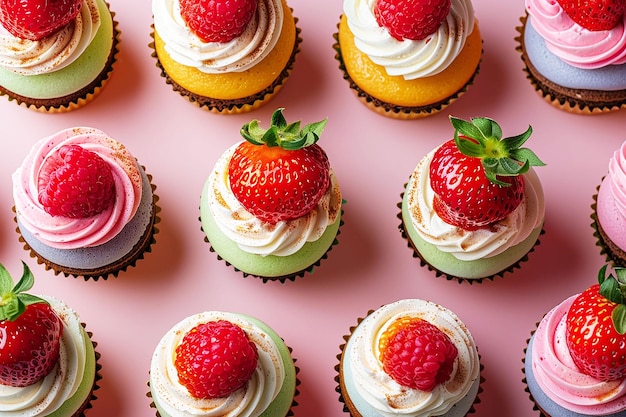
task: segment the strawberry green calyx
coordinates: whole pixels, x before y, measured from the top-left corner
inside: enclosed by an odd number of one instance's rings
[[[0,263],[0,320],[4,320],[15,321],[25,310],[27,305],[43,302],[46,303],[46,301],[38,297],[24,292],[31,289],[34,283],[34,277],[28,266],[23,261],[23,273],[21,278],[15,285],[11,276],[4,266]]]
[[[610,273],[607,277],[607,265],[603,265],[598,274],[598,281],[600,284],[600,294],[608,300],[617,304],[612,312],[612,321],[618,334],[626,334],[626,268],[618,267],[613,267],[614,275]]]
[[[531,125],[522,134],[502,139],[502,130],[498,123],[489,118],[473,118],[467,121],[451,116],[450,121],[455,129],[454,140],[460,152],[467,156],[480,159],[487,178],[492,182],[501,186],[510,186],[510,184],[499,180],[497,176],[517,176],[528,171],[531,166],[541,166],[545,165],[533,151],[522,146],[530,137],[532,133]]]
[[[259,121],[255,119],[250,122],[243,125],[240,132],[243,137],[249,142],[258,145],[265,145],[269,147],[277,146],[289,150],[297,150],[316,143],[319,139],[327,123],[327,118],[321,121],[308,124],[301,129],[299,121],[288,124],[283,115],[284,108],[278,108],[272,115],[269,129],[264,129],[259,126]]]

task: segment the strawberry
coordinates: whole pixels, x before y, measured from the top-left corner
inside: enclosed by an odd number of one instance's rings
[[[93,152],[76,145],[63,145],[56,154],[50,156],[44,161],[38,177],[38,197],[46,212],[53,216],[63,216],[73,218],[85,218],[98,214],[112,205],[115,199],[115,185],[113,175],[110,167],[100,156]]]
[[[0,0],[0,24],[10,33],[18,38],[37,41],[53,34],[73,21],[80,12],[83,0]]]
[[[626,10],[626,1],[622,0],[587,0],[583,1],[577,0],[558,0],[558,3],[568,16],[576,23],[587,30],[594,31],[608,30],[612,29],[621,21]]]
[[[429,167],[430,185],[434,192],[433,207],[438,216],[445,222],[466,230],[476,230],[482,227],[486,227],[506,217],[521,203],[524,197],[524,180],[520,174],[526,173],[531,166],[545,165],[530,149],[520,147],[530,136],[533,130],[530,126],[522,135],[501,139],[502,133],[500,126],[493,120],[486,118],[474,118],[470,122],[451,117],[451,123],[455,129],[454,138],[446,142],[436,150]]]
[[[606,275],[607,266],[605,264],[600,270],[598,276],[598,283],[591,286],[577,296],[566,314],[566,343],[575,365],[584,373],[602,381],[620,380],[626,378],[626,269],[617,267],[613,268],[617,278],[611,274]]]
[[[428,321],[418,318],[404,317],[396,320],[384,332],[379,342],[380,359],[383,365],[383,369],[388,375],[402,386],[429,392],[433,390],[438,384],[444,383],[450,378],[458,352],[450,337]]]
[[[272,115],[270,128],[266,130],[261,128],[256,119],[241,128],[241,134],[246,140],[237,147],[229,163],[228,176],[232,192],[245,209],[261,220],[271,224],[300,217],[308,213],[315,207],[330,185],[330,163],[324,150],[316,143],[326,124],[326,120],[309,124],[300,130],[300,122],[287,124],[282,113],[283,109],[278,109]]]
[[[181,12],[181,16],[193,33],[205,42],[228,42],[242,34],[250,21],[254,17],[257,7],[257,0],[179,0]]]
[[[23,275],[14,287],[12,278],[4,266],[0,264],[0,384],[13,387],[23,387],[31,385],[41,380],[50,373],[58,361],[60,348],[60,340],[63,329],[63,323],[47,302],[35,296],[25,293],[34,285],[34,278],[27,265],[23,262]]]
[[[219,320],[200,324],[184,335],[181,343],[176,347],[174,363],[178,373],[179,380],[187,389],[193,397],[201,399],[216,398],[222,398],[243,387],[251,377],[257,367],[258,355],[257,347],[240,327],[226,320]]]
[[[451,5],[451,0],[377,0],[374,7],[374,15],[380,27],[386,28],[393,37],[400,41],[405,39],[414,40],[420,40],[425,38],[435,32],[446,18],[449,12]]]

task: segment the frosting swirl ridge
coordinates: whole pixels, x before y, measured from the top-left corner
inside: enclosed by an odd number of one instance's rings
[[[608,178],[609,189],[614,199],[617,209],[622,216],[626,219],[626,143],[623,143],[618,150],[615,151],[609,162],[609,169]]]

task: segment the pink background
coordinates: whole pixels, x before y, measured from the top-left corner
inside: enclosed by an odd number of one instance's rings
[[[63,298],[79,312],[99,345],[103,378],[90,417],[153,417],[146,394],[150,356],[161,335],[184,317],[205,310],[228,310],[253,314],[274,327],[294,350],[301,382],[295,416],[344,416],[335,388],[336,355],[349,328],[370,309],[403,298],[421,298],[440,303],[456,312],[472,331],[484,363],[484,389],[476,416],[535,416],[522,384],[522,355],[528,335],[545,312],[561,300],[595,282],[597,271],[603,262],[589,223],[593,196],[613,151],[624,141],[624,112],[597,116],[572,115],[553,108],[539,98],[525,78],[514,40],[524,1],[474,0],[484,42],[484,54],[480,74],[467,94],[441,114],[417,121],[398,121],[375,114],[357,101],[340,74],[331,44],[342,9],[341,0],[290,0],[305,39],[290,80],[272,102],[253,113],[222,117],[199,109],[179,96],[161,78],[150,49],[151,4],[149,0],[109,0],[122,32],[121,50],[112,80],[94,102],[69,114],[40,114],[0,99],[0,211],[0,260],[17,279],[23,258],[36,274],[35,291]],[[506,135],[516,135],[532,125],[535,133],[528,143],[548,165],[538,170],[545,189],[547,211],[544,234],[539,245],[522,268],[497,280],[471,285],[446,280],[421,267],[398,231],[397,205],[405,182],[421,156],[452,135],[448,114],[463,118],[486,116],[498,120]],[[273,109],[284,107],[287,120],[309,122],[330,118],[321,144],[327,150],[346,199],[344,223],[338,244],[314,274],[282,285],[243,277],[211,254],[200,229],[198,204],[201,187],[213,164],[222,151],[239,139],[239,127],[254,117],[266,126]],[[115,279],[94,282],[54,275],[30,258],[18,242],[12,215],[11,175],[36,140],[57,130],[80,125],[99,128],[126,144],[154,178],[162,210],[156,244],[144,260]]]

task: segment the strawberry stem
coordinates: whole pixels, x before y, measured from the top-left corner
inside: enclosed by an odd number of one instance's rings
[[[0,263],[0,320],[6,320],[13,321],[19,317],[25,310],[28,305],[41,302],[45,302],[45,300],[33,295],[24,292],[31,289],[34,284],[34,277],[28,266],[22,260],[23,268],[23,272],[20,280],[14,286],[12,277],[4,266]]]
[[[600,294],[608,300],[617,304],[612,312],[612,321],[618,334],[626,334],[626,268],[618,267],[613,267],[613,271],[616,275],[610,274],[607,277],[607,265],[603,265],[598,274],[598,281],[600,284]]]

